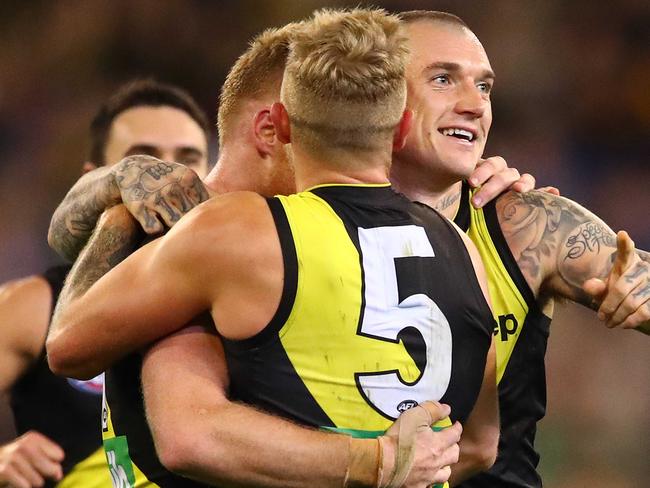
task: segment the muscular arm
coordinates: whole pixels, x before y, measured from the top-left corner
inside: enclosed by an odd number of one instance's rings
[[[32,276],[27,278],[6,283],[0,287],[0,392],[7,392],[39,356],[43,349],[51,312],[52,292],[46,280],[39,276]]]
[[[500,428],[496,376],[496,352],[494,338],[492,337],[490,348],[487,354],[483,380],[477,400],[464,427],[460,445],[460,455],[458,463],[452,467],[452,472],[449,483],[454,486],[480,472],[488,469],[494,464],[497,454]],[[467,248],[475,270],[479,284],[487,303],[491,308],[491,302],[488,289],[486,272],[477,249],[473,243],[459,228],[455,226]]]
[[[48,242],[53,249],[70,261],[74,261],[90,237],[99,217],[104,210],[123,202],[147,234],[154,234],[162,232],[165,225],[172,227],[181,217],[195,206],[208,198],[208,193],[197,175],[190,169],[181,164],[161,161],[150,156],[142,155],[134,155],[126,158],[112,167],[102,167],[88,173],[81,178],[68,193],[53,215],[48,234]]]
[[[611,271],[616,255],[616,235],[608,226],[592,213],[573,201],[551,194],[535,191],[526,194],[506,193],[497,200],[497,213],[504,236],[527,282],[538,299],[543,302],[553,298],[566,298],[596,310],[599,305],[583,289],[583,285],[588,278],[606,278]],[[646,281],[634,293],[650,295],[650,284]],[[631,268],[630,273],[647,273],[647,267]],[[648,252],[638,251],[640,262],[648,259]]]

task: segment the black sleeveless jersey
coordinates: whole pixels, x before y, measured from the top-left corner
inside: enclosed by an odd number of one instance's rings
[[[281,242],[285,271],[284,290],[276,315],[264,330],[250,339],[240,341],[224,340],[233,397],[304,424],[365,438],[382,434],[401,412],[431,398],[452,405],[452,420],[466,420],[478,396],[494,325],[492,316],[480,289],[468,252],[452,225],[429,207],[411,202],[385,185],[322,185],[298,194],[268,200]],[[450,425],[447,418],[439,426]]]
[[[466,231],[477,247],[486,269],[493,311],[497,324],[494,333],[496,341],[497,369],[501,430],[497,460],[490,470],[476,476],[459,486],[466,488],[537,488],[542,486],[542,481],[536,469],[539,461],[539,456],[534,447],[537,422],[544,416],[546,407],[545,355],[551,318],[543,314],[516,261],[502,233],[496,212],[496,205],[493,200],[482,209],[476,209],[471,206],[469,185],[463,184],[461,203],[455,222]]]
[[[58,485],[67,486],[82,483],[86,486],[111,486],[103,454],[99,450],[101,446],[101,437],[98,430],[101,408],[102,377],[87,381],[80,381],[57,376],[52,373],[48,366],[44,346],[43,351],[33,366],[13,386],[10,393],[10,402],[14,417],[17,431],[19,435],[31,430],[35,430],[43,434],[61,446],[65,453],[65,457],[62,463],[64,478]],[[52,289],[52,303],[55,304],[70,266],[60,266],[48,269],[43,275]],[[48,481],[45,486],[55,486],[54,482]]]

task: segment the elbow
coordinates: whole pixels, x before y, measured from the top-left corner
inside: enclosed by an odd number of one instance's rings
[[[207,434],[206,430],[194,429],[190,422],[183,425],[174,422],[172,427],[168,424],[162,429],[156,429],[152,426],[151,430],[157,455],[162,465],[168,470],[178,475],[200,481],[211,480],[222,477],[219,461],[223,456],[214,456],[214,442],[208,448],[202,440]],[[205,452],[212,452],[210,466],[204,466]],[[206,447],[213,451],[205,451]]]
[[[91,379],[102,371],[95,371],[91,362],[77,357],[73,354],[73,350],[61,335],[52,337],[48,337],[46,341],[46,350],[48,365],[51,371],[58,376],[62,376],[84,380]]]
[[[483,439],[477,444],[472,457],[474,466],[477,472],[485,471],[491,468],[497,459],[498,449],[499,434],[497,430],[496,432],[484,435]]]

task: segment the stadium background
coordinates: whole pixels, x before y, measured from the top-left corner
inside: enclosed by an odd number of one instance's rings
[[[247,40],[260,30],[306,16],[316,7],[350,5],[350,2],[301,0],[248,1],[168,0],[118,0],[4,1],[0,5],[0,282],[37,272],[58,261],[44,242],[50,214],[77,176],[87,151],[87,124],[98,106],[120,83],[134,76],[152,76],[185,86],[215,120],[218,90],[230,65],[245,48]],[[641,248],[650,249],[650,227],[647,222],[650,205],[650,150],[650,3],[642,0],[603,2],[550,0],[436,1],[394,1],[372,2],[394,11],[417,8],[446,10],[462,16],[482,40],[498,77],[492,103],[495,117],[486,155],[503,155],[510,164],[535,175],[540,185],[555,185],[566,195],[594,210],[614,228],[626,228]],[[549,414],[541,424],[538,444],[543,456],[541,466],[548,487],[646,487],[650,472],[647,456],[650,445],[650,387],[647,378],[650,340],[635,333],[609,332],[588,313],[570,305],[562,305],[552,328],[548,354]],[[0,441],[11,437],[10,414],[0,407]],[[216,144],[212,141],[212,160],[216,160]]]

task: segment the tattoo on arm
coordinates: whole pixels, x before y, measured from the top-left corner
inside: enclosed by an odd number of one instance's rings
[[[559,296],[576,301],[592,308],[597,306],[582,289],[583,282],[592,277],[605,278],[610,271],[616,255],[616,237],[613,231],[587,210],[569,199],[534,191],[523,194],[511,192],[504,195],[497,204],[499,219],[505,237],[521,270],[536,296],[540,295]]]
[[[94,283],[128,256],[135,248],[141,237],[135,222],[128,215],[128,219],[122,219],[115,223],[111,222],[104,225],[100,222],[86,246],[82,251],[69,274],[62,290],[56,307],[55,316],[58,315],[59,310],[64,309],[70,301],[84,294]]]
[[[48,241],[51,247],[63,257],[73,262],[90,237],[100,215],[107,208],[119,202],[119,191],[113,181],[109,168],[99,168],[83,176],[68,193],[53,215],[48,233]]]

